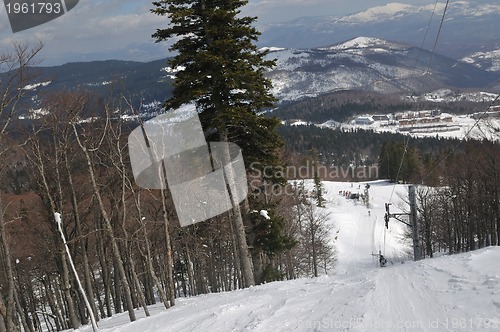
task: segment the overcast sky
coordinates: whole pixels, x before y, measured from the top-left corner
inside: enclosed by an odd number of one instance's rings
[[[35,40],[41,40],[44,44],[42,65],[53,65],[75,60],[90,60],[112,58],[116,57],[116,51],[123,51],[123,58],[132,57],[139,60],[144,53],[144,61],[151,61],[151,48],[158,47],[154,45],[151,36],[155,29],[165,27],[168,19],[149,13],[152,7],[151,0],[81,0],[75,8],[65,15],[45,24],[22,32],[12,33],[4,6],[0,5],[0,54],[10,49],[12,42],[31,42]],[[305,16],[341,16],[358,12],[376,6],[383,5],[390,2],[398,2],[419,5],[430,2],[427,0],[400,1],[368,0],[250,0],[249,4],[243,10],[245,14],[259,17],[258,25],[286,21]],[[167,54],[167,45],[157,51],[161,54],[155,58],[164,58]],[[100,56],[95,55],[100,52]]]

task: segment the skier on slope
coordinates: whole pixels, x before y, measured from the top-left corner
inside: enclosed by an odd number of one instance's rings
[[[385,267],[387,262],[387,261],[384,256],[380,253],[379,255],[379,259],[380,267]]]

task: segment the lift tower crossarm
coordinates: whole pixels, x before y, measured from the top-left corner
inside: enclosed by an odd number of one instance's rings
[[[393,218],[408,226],[412,228],[412,232],[414,255],[414,260],[416,261],[421,260],[421,253],[419,241],[419,234],[417,216],[417,208],[416,199],[415,186],[411,185],[410,184],[409,189],[410,213],[397,213],[391,214],[389,210],[391,203],[385,203],[386,213],[384,217],[385,223],[387,229],[390,218]],[[400,218],[402,216],[408,216],[411,222],[409,223],[405,221]]]

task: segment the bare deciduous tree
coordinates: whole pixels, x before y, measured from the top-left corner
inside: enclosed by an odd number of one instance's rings
[[[35,64],[37,55],[42,49],[43,45],[40,43],[32,47],[25,44],[14,43],[12,52],[0,54],[0,144],[13,117],[16,113],[18,109],[18,104],[26,92],[25,86],[33,80],[34,76],[30,68]],[[15,302],[15,288],[9,246],[6,242],[2,204],[0,199],[0,254],[1,263],[4,267],[4,279],[6,282],[0,289],[0,317],[5,324],[7,331],[17,331],[19,328],[14,317],[16,305]],[[1,156],[4,151],[0,151]]]

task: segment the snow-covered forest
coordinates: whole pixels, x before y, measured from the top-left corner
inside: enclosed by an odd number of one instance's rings
[[[411,243],[405,235],[407,228],[397,221],[391,221],[387,230],[384,224],[384,205],[391,197],[395,206],[407,207],[403,201],[407,194],[406,185],[394,185],[386,181],[370,182],[371,208],[357,201],[348,199],[338,192],[357,191],[357,187],[345,182],[324,182],[325,206],[321,212],[330,216],[326,223],[331,243],[336,249],[334,266],[326,274],[322,270],[318,278],[298,278],[293,280],[272,282],[239,291],[204,294],[193,297],[179,297],[175,306],[166,311],[161,303],[149,307],[151,317],[147,318],[142,310],[137,310],[137,321],[131,324],[125,313],[102,319],[98,324],[103,331],[115,332],[144,331],[150,332],[171,331],[291,331],[464,331],[495,331],[500,325],[498,294],[500,287],[497,262],[500,252],[497,247],[490,247],[471,252],[449,256],[439,252],[438,257],[417,262],[411,262]],[[379,268],[378,250],[384,254],[388,262],[386,268]],[[91,326],[79,328],[81,332],[92,331]],[[306,187],[314,187],[311,181],[306,183]]]

